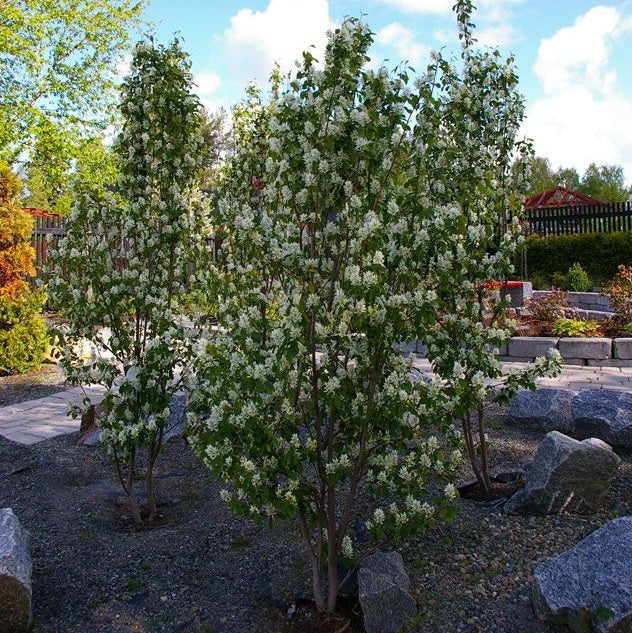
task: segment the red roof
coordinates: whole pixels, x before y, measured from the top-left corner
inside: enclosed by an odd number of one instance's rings
[[[603,204],[603,202],[579,192],[573,191],[561,186],[557,186],[544,192],[536,194],[525,200],[525,208],[531,208],[554,207],[562,206],[585,205]]]
[[[61,217],[60,214],[49,213],[49,212],[40,209],[29,207],[21,209],[24,211],[34,216],[43,217],[57,218]]]

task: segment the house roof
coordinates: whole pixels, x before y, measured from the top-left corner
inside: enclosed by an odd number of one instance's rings
[[[562,206],[585,205],[604,204],[601,201],[581,193],[566,188],[561,186],[556,187],[530,197],[525,200],[525,208],[532,208],[555,207]]]
[[[57,218],[61,217],[61,215],[48,212],[47,211],[31,207],[23,207],[22,210],[34,216],[41,217]]]

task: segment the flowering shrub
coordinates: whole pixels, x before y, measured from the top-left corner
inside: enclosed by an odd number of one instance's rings
[[[608,297],[615,311],[615,320],[624,328],[632,322],[632,266],[620,265],[616,276],[612,279],[604,286],[602,294]]]
[[[17,196],[21,189],[21,183],[6,163],[0,161],[0,375],[22,373],[39,367],[46,351],[47,341],[46,330],[40,313],[45,300],[43,292],[31,290],[25,278],[27,274],[35,275],[33,264],[35,252],[28,242],[32,231],[32,218],[20,208],[17,202]]]
[[[510,333],[493,325],[507,304],[497,293],[487,300],[486,280],[506,278],[516,243],[511,228],[503,229],[503,213],[507,171],[522,108],[514,92],[515,78],[511,65],[498,64],[495,54],[472,55],[467,1],[457,4],[464,37],[464,76],[439,56],[413,87],[408,71],[369,70],[365,64],[372,36],[365,24],[351,18],[330,36],[322,69],[309,52],[283,94],[275,85],[268,105],[251,88],[245,107],[236,111],[236,150],[225,175],[222,200],[223,243],[220,262],[213,272],[219,293],[218,330],[209,334],[197,364],[198,384],[191,397],[189,417],[191,442],[206,464],[232,487],[222,494],[232,509],[265,521],[296,517],[311,563],[314,596],[318,609],[333,611],[343,578],[338,578],[337,557],[355,560],[356,534],[351,528],[360,491],[369,491],[378,506],[366,520],[367,531],[376,539],[415,534],[450,516],[456,491],[451,481],[460,457],[461,437],[451,421],[464,416],[487,396],[486,378],[501,376],[494,350]],[[412,359],[395,351],[401,340],[423,339],[440,381],[425,382],[412,371]],[[508,392],[549,367],[542,361],[537,368],[508,380]],[[492,311],[492,327],[483,327],[482,318]]]
[[[527,311],[522,317],[523,322],[533,325],[535,335],[550,335],[555,322],[560,319],[570,319],[576,316],[577,311],[570,307],[568,292],[555,288],[553,288],[550,292],[536,298],[531,299],[526,303],[525,307]]]
[[[142,449],[147,453],[145,479],[148,510],[147,521],[156,520],[154,468],[167,428],[171,398],[182,384],[177,369],[186,364],[192,353],[191,334],[178,315],[178,301],[190,287],[189,265],[200,254],[204,232],[202,207],[192,199],[191,185],[198,167],[200,110],[198,99],[190,93],[191,79],[188,60],[176,41],[166,48],[149,41],[136,45],[129,76],[124,83],[121,110],[125,123],[116,143],[121,175],[117,194],[84,194],[73,210],[58,252],[51,256],[58,272],[50,280],[51,295],[69,321],[69,342],[82,336],[91,340],[97,351],[97,360],[86,364],[74,355],[71,345],[66,346],[63,366],[73,384],[98,383],[106,387],[101,437],[114,459],[136,523],[144,519],[133,487]]]

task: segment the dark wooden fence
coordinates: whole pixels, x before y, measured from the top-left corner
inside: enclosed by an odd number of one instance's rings
[[[61,236],[65,235],[65,219],[59,216],[45,215],[34,215],[34,220],[33,231],[31,237],[31,244],[35,250],[36,256],[35,263],[36,275],[30,281],[35,284],[37,280],[42,278],[43,268],[47,260],[49,248],[57,243]],[[222,238],[208,238],[206,241],[207,247],[212,254],[213,259],[216,259],[222,242]]]
[[[31,244],[35,250],[36,256],[35,262],[36,274],[36,279],[41,278],[43,267],[47,259],[49,247],[54,245],[65,232],[64,224],[64,220],[61,216],[45,215],[34,215],[34,221],[33,230],[31,238]]]
[[[580,205],[545,208],[527,209],[524,213],[523,217],[529,233],[545,235],[590,234],[599,233],[610,233],[622,231],[632,231],[632,202],[605,203],[598,205]]]

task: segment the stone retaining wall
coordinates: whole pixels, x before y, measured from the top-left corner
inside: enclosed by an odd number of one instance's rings
[[[632,367],[632,338],[575,338],[541,337],[513,337],[509,341],[507,346],[500,350],[500,359],[509,362],[532,362],[536,357],[547,355],[550,349],[557,349],[564,360],[564,364],[611,367]],[[428,349],[419,341],[413,341],[396,346],[404,354],[416,354],[425,358]]]
[[[547,354],[550,349],[555,348],[560,352],[565,364],[576,365],[626,367],[632,367],[632,338],[573,338],[541,337],[513,337],[509,342],[507,348],[501,356],[502,360],[517,362],[529,362],[540,356]]]
[[[568,292],[569,303],[571,307],[579,308],[586,311],[609,312],[613,311],[609,298],[598,293],[592,292]],[[532,298],[535,299],[550,294],[550,291],[540,291],[532,291]]]

